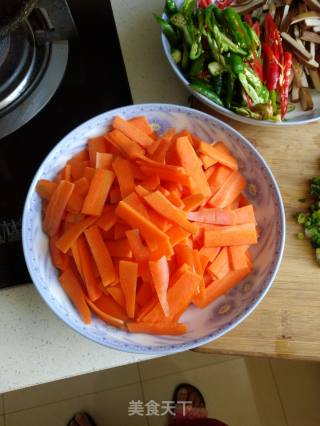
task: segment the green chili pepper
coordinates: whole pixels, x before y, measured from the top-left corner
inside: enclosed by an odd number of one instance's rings
[[[231,53],[230,58],[230,62],[233,73],[237,75],[244,72],[245,65],[241,57],[235,54]]]
[[[212,79],[212,87],[214,92],[220,97],[221,97],[223,85],[223,74],[221,74],[214,76]]]
[[[245,50],[249,50],[251,42],[241,18],[241,16],[236,12],[234,8],[227,7],[223,10],[222,14],[225,21],[228,27],[228,30],[234,42],[238,44],[241,48]]]
[[[223,106],[223,103],[219,96],[213,91],[206,87],[197,83],[191,83],[190,86],[191,88],[200,94],[208,98],[208,99],[221,106]]]
[[[191,46],[193,42],[192,36],[189,31],[188,21],[187,20],[181,13],[173,14],[170,18],[170,22],[176,27],[181,30],[185,43],[189,46]]]
[[[184,46],[182,55],[181,66],[182,70],[185,71],[188,69],[189,63],[189,54],[188,49],[185,44]]]
[[[253,112],[247,107],[232,107],[233,111],[241,115],[249,118],[253,118],[259,120],[263,119],[262,118],[261,114]]]
[[[276,114],[278,110],[277,99],[277,94],[276,90],[272,90],[270,93],[270,98],[273,108],[273,109]]]
[[[220,52],[228,52],[230,51],[237,54],[241,55],[245,55],[248,53],[240,47],[239,47],[230,39],[223,33],[220,31],[217,25],[214,25],[213,28],[214,36],[218,46],[220,50]]]
[[[216,45],[215,40],[213,40],[210,34],[211,33],[205,33],[205,34],[207,38],[208,44],[212,54],[213,58],[223,66],[225,67],[226,66],[226,62],[224,56],[220,53],[218,48]]]
[[[195,10],[196,4],[196,0],[184,0],[184,2],[181,7],[180,12],[187,17],[191,16],[192,12]]]
[[[264,99],[261,98],[259,94],[256,90],[250,83],[244,73],[240,73],[238,76],[243,88],[249,97],[250,97],[254,104],[264,103]]]
[[[193,42],[191,47],[189,56],[191,60],[195,60],[199,58],[203,51],[202,42],[202,38],[204,27],[204,20],[203,9],[197,9],[197,14],[198,28],[192,30],[191,33],[191,37],[194,37],[195,41]],[[196,33],[196,37],[195,38],[195,33]]]
[[[222,20],[222,10],[219,8],[214,4],[213,6],[214,16],[215,14],[215,19],[219,22],[223,21]]]
[[[179,64],[181,62],[182,56],[181,51],[178,49],[173,49],[171,53],[171,55],[176,64]]]
[[[204,59],[204,55],[203,55],[199,57],[199,58],[192,62],[192,64],[190,68],[189,74],[191,77],[196,76],[203,71],[205,58]]]
[[[226,89],[225,102],[225,106],[229,109],[231,109],[233,95],[234,91],[234,87],[235,79],[232,73],[230,72],[228,72],[226,80]]]
[[[159,16],[155,15],[154,16],[156,20],[160,25],[161,28],[163,32],[167,38],[171,46],[173,47],[177,45],[179,41],[179,37],[177,33],[174,29],[171,24]]]
[[[268,89],[264,86],[259,77],[251,68],[246,65],[245,66],[243,73],[245,76],[247,80],[255,90],[259,96],[261,100],[260,104],[261,103],[265,103],[268,102],[270,96],[269,93]]]
[[[178,9],[176,4],[174,0],[166,0],[165,7],[165,12],[167,15],[169,17],[178,12]]]
[[[205,22],[207,29],[211,32],[213,32],[213,25],[217,24],[216,23],[215,14],[214,16],[213,10],[215,6],[213,4],[211,5],[205,9]]]
[[[244,23],[245,27],[250,38],[252,46],[255,51],[257,56],[260,57],[261,55],[261,43],[260,39],[255,31],[250,25],[245,22]]]

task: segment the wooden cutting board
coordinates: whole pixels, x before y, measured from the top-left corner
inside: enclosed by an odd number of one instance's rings
[[[304,209],[304,205],[297,200],[306,197],[309,179],[320,174],[320,122],[306,125],[283,128],[271,128],[246,125],[216,114],[194,99],[193,106],[211,114],[234,127],[257,148],[269,165],[280,187],[285,206],[287,227],[285,252],[281,266],[271,289],[264,299],[252,314],[237,327],[226,335],[216,341],[200,347],[195,351],[203,352],[314,360],[320,361],[320,266],[316,263],[314,253],[308,241],[299,241],[295,235],[302,230],[293,217],[296,212]]]

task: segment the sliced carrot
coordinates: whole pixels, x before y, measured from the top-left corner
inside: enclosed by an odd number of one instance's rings
[[[152,176],[149,176],[142,181],[141,184],[141,185],[149,191],[152,191],[156,189],[160,184],[160,179],[158,175],[156,174]]]
[[[238,172],[234,171],[226,180],[220,188],[207,203],[211,206],[222,208],[226,207],[232,203],[240,194],[245,187],[246,186],[246,182],[243,176]]]
[[[142,201],[140,197],[134,192],[131,193],[131,194],[126,197],[123,201],[127,203],[130,206],[137,211],[147,219],[149,220],[150,218],[148,211],[145,205]]]
[[[126,231],[126,235],[131,249],[134,257],[138,262],[145,261],[149,256],[149,252],[147,248],[143,243],[142,239],[141,239],[139,230],[137,229],[134,229]]]
[[[224,166],[218,165],[220,166],[215,167],[213,172],[209,178],[208,176],[208,182],[210,186],[213,195],[214,194],[222,187],[228,177],[232,174],[232,170],[231,169]]]
[[[122,288],[119,286],[108,286],[107,289],[108,292],[115,301],[116,302],[125,310],[126,308],[125,301],[125,297]]]
[[[194,271],[194,262],[193,257],[192,250],[188,245],[184,244],[179,244],[175,246],[174,250],[176,262],[178,267],[184,264],[186,264],[191,267],[191,271]]]
[[[119,264],[119,272],[120,284],[125,295],[126,303],[126,311],[129,318],[134,318],[135,310],[136,288],[137,284],[138,264],[134,262],[121,260]]]
[[[248,204],[250,205],[243,206],[233,210],[233,212],[235,216],[234,224],[238,225],[248,223],[256,223],[256,220],[253,207],[252,204]]]
[[[228,248],[229,255],[231,267],[234,270],[240,270],[246,268],[248,265],[247,257],[246,253],[248,246],[233,246]]]
[[[166,234],[159,230],[149,221],[138,212],[130,207],[128,204],[121,200],[116,210],[116,214],[132,227],[140,230],[141,234],[146,241],[149,245],[151,249],[156,249],[160,246],[164,248],[164,255],[170,255],[172,251],[169,241],[169,239]]]
[[[103,152],[97,152],[96,155],[96,160],[95,167],[97,168],[110,169],[113,161],[114,159],[114,155],[110,153]]]
[[[149,191],[144,187],[140,185],[137,185],[135,188],[136,193],[142,198],[150,193],[150,191]]]
[[[129,138],[138,144],[145,148],[152,144],[153,140],[150,136],[130,122],[125,120],[118,116],[117,116],[113,119],[112,126],[115,129],[117,129],[127,136]]]
[[[94,138],[88,140],[88,151],[90,162],[92,167],[96,167],[96,157],[97,153],[106,153],[107,151],[106,146],[105,139],[102,135],[98,137]]]
[[[215,281],[206,288],[206,294],[204,303],[201,307],[203,308],[212,302],[232,288],[241,282],[244,278],[250,274],[251,270],[249,267],[240,270],[234,271],[229,272],[223,279]]]
[[[202,154],[199,155],[199,156],[201,160],[203,167],[205,170],[209,169],[209,168],[217,163],[217,161],[206,155]]]
[[[71,250],[72,256],[77,269],[79,274],[83,281],[83,276],[82,267],[80,262],[80,258],[78,246],[77,241],[72,245]]]
[[[156,212],[165,217],[172,222],[173,222],[180,226],[187,231],[191,233],[196,233],[197,227],[189,222],[186,217],[186,214],[179,209],[175,206],[159,191],[154,191],[156,192],[151,193],[144,197],[144,199]]]
[[[240,193],[239,200],[239,206],[238,206],[239,208],[247,206],[251,204],[249,200],[245,195],[241,194]]]
[[[110,132],[109,132],[104,136],[112,145],[118,149],[121,153],[129,158],[139,158],[144,155],[144,151],[142,147],[130,139],[124,134],[116,129]]]
[[[205,198],[202,194],[193,194],[191,195],[186,197],[182,199],[184,206],[183,210],[187,212],[189,212],[196,209],[197,208],[201,205]]]
[[[146,117],[144,116],[136,116],[138,117],[134,117],[127,121],[132,124],[138,128],[146,134],[153,138],[154,136],[153,128],[150,125]]]
[[[56,244],[57,248],[63,252],[64,253],[65,253],[70,249],[72,245],[81,234],[90,226],[96,221],[96,217],[87,217],[87,218],[79,222],[72,224],[71,225],[66,232],[64,232],[58,240]]]
[[[231,269],[229,261],[229,257],[228,248],[224,247],[219,253],[211,264],[207,269],[210,274],[212,275],[213,279],[221,279],[229,273]]]
[[[113,169],[119,184],[121,196],[124,198],[128,195],[134,191],[135,185],[133,174],[131,169],[131,165],[129,161],[125,159],[118,157],[113,161],[112,166]]]
[[[77,214],[78,214],[81,212],[84,202],[84,197],[78,193],[74,191],[70,197],[66,207],[66,211],[67,210],[72,213]]]
[[[102,320],[106,323],[121,329],[125,329],[125,322],[108,314],[107,314],[97,307],[91,300],[87,298],[87,302],[90,307],[95,314]]]
[[[227,155],[231,155],[231,153],[229,149],[227,148],[223,142],[219,141],[220,142],[215,142],[213,145],[214,148],[219,151]]]
[[[132,256],[132,251],[128,242],[127,238],[123,238],[116,241],[106,241],[106,244],[109,252],[112,257],[129,258],[133,257]]]
[[[42,179],[38,181],[36,185],[36,190],[39,195],[42,199],[49,200],[57,187],[57,183],[44,179]]]
[[[186,170],[188,174],[192,177],[196,187],[195,193],[202,193],[205,197],[209,197],[212,193],[204,173],[199,159],[190,141],[187,137],[179,137],[176,142],[176,148],[179,159],[181,164]]]
[[[154,290],[151,285],[150,282],[146,281],[143,281],[141,285],[137,292],[136,299],[136,303],[140,306],[142,307],[146,305],[154,295]]]
[[[238,170],[238,165],[237,161],[232,155],[221,152],[221,149],[217,149],[214,145],[211,145],[205,142],[201,141],[199,145],[199,152],[208,156],[212,158],[216,161],[223,165],[232,169],[233,170]]]
[[[229,246],[251,244],[257,244],[257,233],[255,224],[247,224],[239,225],[223,227],[221,230],[205,231],[204,240],[204,247],[214,247]]]
[[[172,246],[173,247],[182,242],[190,235],[190,233],[184,229],[178,226],[172,225],[168,230],[166,233],[169,238],[170,242],[170,243]]]
[[[151,175],[157,174],[161,180],[169,181],[184,185],[184,186],[191,187],[193,183],[189,175],[186,174],[183,168],[179,167],[171,166],[175,169],[166,169],[159,167],[159,168],[147,165],[140,165],[141,169],[144,174],[148,176],[153,176]]]
[[[186,271],[192,272],[190,266],[191,265],[189,265],[185,263],[175,269],[175,271],[171,273],[169,287],[173,286],[181,277]]]
[[[213,262],[220,250],[220,247],[203,247],[199,250],[199,254],[208,258],[209,262]]]
[[[145,316],[158,304],[159,304],[157,296],[153,296],[147,303],[138,310],[135,316],[135,320],[138,322],[142,321]]]
[[[96,169],[90,185],[88,193],[84,201],[84,204],[82,209],[82,213],[97,216],[101,215],[107,196],[115,176],[113,172],[109,170],[100,169]]]
[[[196,297],[200,299],[200,303],[205,300],[205,285],[203,277],[203,272],[202,265],[199,252],[198,250],[194,250],[192,251],[194,267],[195,272],[200,278],[199,286],[198,291],[196,295]]]
[[[85,177],[87,179],[89,184],[90,184],[95,174],[96,169],[92,167],[84,167],[83,173],[83,177]],[[82,177],[82,174],[81,176],[78,177]]]
[[[91,316],[90,311],[86,302],[85,296],[82,288],[81,283],[78,278],[73,272],[71,267],[69,267],[60,275],[59,280],[64,290],[78,311],[83,320],[85,324],[91,323]]]
[[[211,209],[205,208],[207,209],[200,209],[195,212],[190,212],[187,216],[190,221],[222,225],[231,225],[235,223],[234,216],[234,212],[225,209],[213,208],[209,208]]]
[[[83,149],[74,156],[69,160],[66,163],[71,165],[75,163],[80,163],[84,161],[88,161],[89,159],[89,157],[87,149]]]
[[[111,295],[102,294],[99,299],[97,299],[94,303],[97,307],[100,310],[108,315],[109,315],[115,318],[125,321],[127,317],[125,310],[111,297]]]
[[[97,221],[96,224],[98,226],[106,232],[112,228],[116,222],[117,218],[115,214],[115,208],[112,206],[108,205],[104,207],[103,212]]]
[[[159,302],[163,310],[165,316],[169,316],[170,312],[167,300],[167,291],[169,284],[169,270],[167,258],[163,256],[156,261],[149,261],[149,267],[152,278],[152,281],[159,300]]]
[[[95,301],[102,295],[102,291],[99,285],[99,279],[97,275],[97,269],[93,258],[89,248],[85,239],[83,236],[80,236],[77,241],[77,245],[78,249],[79,257],[83,279],[87,290],[88,295],[91,301]]]
[[[83,196],[85,196],[87,193],[89,189],[89,185],[88,180],[84,177],[82,177],[72,183],[74,183],[74,192],[75,192]]]
[[[217,168],[221,167],[220,166],[217,162],[216,164],[208,168],[204,171],[206,177],[208,181],[209,184],[209,180]]]
[[[132,322],[128,322],[127,325],[128,331],[134,333],[141,333],[165,335],[178,335],[185,334],[188,330],[186,325],[182,323],[158,323]]]
[[[59,182],[49,201],[46,211],[43,224],[44,231],[50,236],[54,235],[59,229],[63,214],[74,189],[74,184],[63,180]]]
[[[69,257],[65,254],[60,251],[56,246],[56,243],[58,239],[58,234],[54,234],[53,236],[49,237],[49,248],[52,261],[53,265],[60,270],[66,270],[69,265]]]
[[[171,145],[171,139],[163,138],[159,140],[159,142],[157,148],[151,157],[151,159],[155,161],[160,163],[165,164],[166,160],[166,156],[169,149]]]
[[[196,274],[186,271],[175,283],[175,284],[168,289],[167,298],[169,306],[170,312],[170,318],[174,317],[177,313],[185,310],[189,306],[197,288],[198,288],[200,281],[200,277]],[[143,322],[161,322],[162,319],[165,318],[161,307],[159,303],[147,314],[143,318]]]
[[[103,285],[106,286],[113,282],[115,279],[115,272],[113,263],[111,257],[107,248],[103,240],[98,227],[97,226],[93,226],[85,230],[85,236],[89,245],[92,254],[98,269]]]

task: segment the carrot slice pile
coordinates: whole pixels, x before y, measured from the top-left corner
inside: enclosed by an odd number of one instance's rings
[[[178,335],[188,332],[187,325],[180,322],[180,318],[191,303],[198,308],[204,308],[242,281],[253,270],[253,262],[249,250],[251,245],[257,243],[258,235],[254,207],[243,193],[247,183],[239,170],[237,159],[221,141],[210,145],[189,132],[170,129],[158,136],[145,116],[134,117],[129,120],[116,116],[105,135],[89,139],[86,148],[69,160],[53,181],[41,179],[35,188],[43,201],[43,229],[48,234],[51,259],[58,272],[61,285],[85,323],[90,323],[92,313],[108,324],[135,333]]]

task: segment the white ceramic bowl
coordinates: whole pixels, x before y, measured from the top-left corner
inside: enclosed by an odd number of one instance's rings
[[[83,335],[103,345],[124,351],[154,354],[166,354],[182,351],[205,343],[218,338],[233,328],[242,321],[254,310],[269,289],[280,264],[284,246],[285,234],[285,221],[283,205],[277,184],[268,166],[253,146],[243,137],[229,126],[206,114],[189,108],[165,104],[146,104],[124,107],[104,113],[84,123],[67,135],[48,155],[39,168],[34,178],[26,199],[23,218],[22,230],[24,254],[31,277],[41,296],[51,309],[68,325]],[[182,321],[187,323],[189,327],[188,333],[182,336],[157,336],[137,334],[131,334],[107,325],[95,316],[91,325],[85,325],[59,285],[56,271],[51,262],[48,250],[48,240],[42,230],[41,201],[35,190],[36,183],[40,178],[52,179],[68,160],[85,146],[88,137],[103,134],[115,115],[120,115],[127,119],[144,114],[161,132],[173,126],[178,130],[187,129],[206,141],[223,140],[239,161],[240,170],[249,182],[256,186],[257,192],[256,197],[246,194],[256,206],[256,216],[261,232],[258,244],[253,249],[254,269],[251,275],[236,287],[203,310],[191,306],[182,317]]]
[[[212,109],[228,117],[238,121],[252,125],[261,126],[288,126],[305,124],[320,120],[320,93],[315,90],[311,90],[314,106],[313,110],[309,111],[303,111],[299,103],[294,104],[295,106],[295,110],[287,114],[284,121],[278,122],[274,122],[262,120],[256,120],[242,116],[224,107],[218,105],[204,96],[200,94],[191,88],[188,81],[183,74],[179,67],[174,61],[171,55],[169,42],[163,33],[161,35],[162,45],[167,59],[173,70],[181,82],[190,93]],[[176,0],[176,4],[180,7],[184,0]],[[165,13],[162,15],[163,19],[168,19]]]

